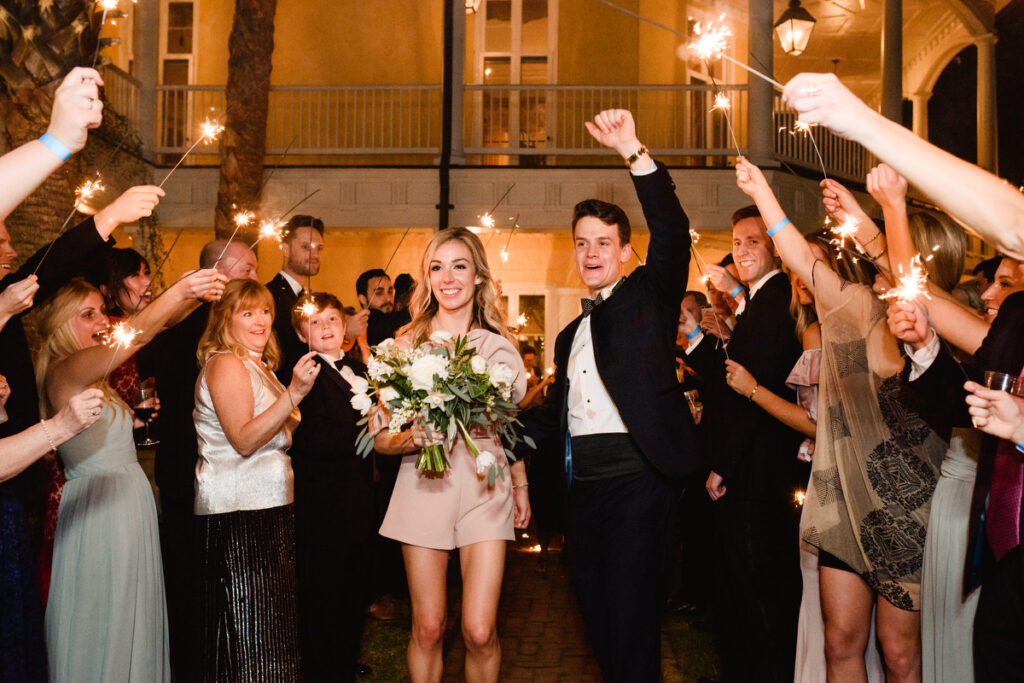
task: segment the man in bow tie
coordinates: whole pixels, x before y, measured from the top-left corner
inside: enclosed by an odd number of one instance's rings
[[[549,438],[565,440],[565,475],[569,486],[569,516],[567,528],[572,573],[594,652],[606,681],[660,681],[660,638],[659,619],[663,590],[666,525],[683,476],[695,470],[699,461],[694,426],[675,372],[675,334],[688,271],[690,241],[688,220],[677,198],[673,182],[664,166],[654,162],[637,138],[632,114],[624,110],[610,110],[599,113],[586,128],[598,142],[616,151],[626,161],[650,232],[648,261],[624,278],[624,268],[631,256],[629,219],[619,206],[591,198],[576,205],[573,216],[574,258],[580,278],[590,293],[582,314],[561,331],[555,343],[556,377],[543,404],[521,415],[527,433],[538,443]]]

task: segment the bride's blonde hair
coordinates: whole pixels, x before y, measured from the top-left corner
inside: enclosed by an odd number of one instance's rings
[[[430,335],[432,322],[438,311],[439,304],[432,292],[430,284],[430,265],[438,248],[445,243],[456,240],[464,244],[470,253],[477,276],[482,282],[475,286],[473,302],[473,326],[485,329],[505,337],[516,343],[508,327],[506,316],[499,303],[499,293],[490,271],[483,243],[474,233],[462,226],[443,230],[436,233],[424,252],[421,269],[421,276],[412,295],[409,307],[412,321],[401,330],[399,334],[411,333],[414,341],[423,341]]]

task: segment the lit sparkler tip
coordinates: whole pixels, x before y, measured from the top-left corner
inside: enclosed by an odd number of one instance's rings
[[[805,502],[806,498],[806,492],[801,490],[797,490],[794,495],[794,501],[798,507],[803,506]]]
[[[136,336],[141,332],[123,321],[116,324],[109,330],[106,343],[109,347],[114,348],[118,347],[126,349],[132,345]]]
[[[237,228],[248,226],[254,220],[255,216],[251,211],[241,211],[234,214],[233,221]]]
[[[98,0],[97,4],[98,8],[107,11],[116,10],[118,5],[118,0]]]
[[[215,140],[224,129],[224,126],[217,122],[209,119],[207,119],[200,124],[200,129],[201,137],[209,141]]]
[[[508,262],[510,255],[506,247],[503,246],[499,254],[500,261],[504,263]]]
[[[303,315],[308,318],[309,317],[317,312],[317,308],[312,300],[307,300],[301,305],[300,310]]]
[[[713,105],[712,109],[716,109],[725,111],[729,110],[731,106],[731,102],[728,96],[724,93],[718,93],[715,97],[714,105]]]
[[[691,244],[697,244],[700,239],[700,235],[697,231],[690,227],[689,233],[691,240]]]
[[[516,323],[518,327],[522,327],[526,325],[527,321],[527,317],[525,314],[521,314],[516,318]]]
[[[719,57],[725,52],[727,45],[727,39],[731,34],[730,28],[723,26],[716,26],[709,22],[702,24],[698,21],[694,26],[693,32],[695,37],[688,45],[689,50],[695,53],[701,60],[708,60]]]
[[[77,208],[80,208],[97,193],[103,191],[105,187],[99,177],[85,181],[75,190],[76,200],[75,204]]]
[[[489,213],[485,213],[481,218],[481,226],[488,228],[493,228],[495,224],[495,220]]]
[[[913,302],[919,295],[930,299],[927,289],[928,274],[922,266],[920,255],[916,255],[912,258],[909,270],[905,273],[901,265],[899,269],[900,275],[896,286],[880,295],[880,299],[896,299],[905,303]]]
[[[282,236],[283,224],[281,221],[274,219],[266,219],[261,223],[259,233],[259,238],[274,238],[281,242]]]

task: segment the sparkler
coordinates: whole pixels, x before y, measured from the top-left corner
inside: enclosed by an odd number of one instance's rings
[[[504,263],[508,262],[510,255],[508,248],[515,231],[519,227],[518,224],[519,214],[517,214],[513,220],[513,225],[505,244],[502,248],[499,254],[500,261]]]
[[[238,231],[242,228],[251,224],[255,217],[254,212],[242,210],[236,213],[233,218],[235,228],[215,262],[214,267],[220,262],[233,240]]]
[[[806,492],[802,490],[797,490],[794,495],[794,502],[796,507],[801,507],[804,505],[806,498]]]
[[[519,314],[516,321],[516,325],[520,328],[526,325],[528,320],[526,314]]]
[[[699,241],[700,235],[691,226],[690,230],[691,242],[690,249],[694,257],[694,261],[697,266],[699,274],[699,280],[703,285],[710,301],[711,295],[710,290],[711,286],[710,281],[710,275],[706,274],[702,266],[702,259],[698,251],[694,245]],[[717,313],[714,315],[719,334],[719,338],[723,340],[723,350],[727,359],[730,359],[727,346],[724,341],[724,335],[719,317]]]
[[[516,184],[512,183],[500,197],[490,211],[486,212],[480,217],[481,221],[481,226],[488,229],[493,229],[495,226],[495,221],[493,215],[500,205],[510,193]]]
[[[859,226],[859,220],[849,213],[842,223],[829,228],[829,232],[834,236],[830,239],[830,243],[841,248],[845,248],[848,239],[852,242],[859,252],[864,253],[862,248],[858,242],[854,239]]]
[[[198,138],[186,152],[182,156],[167,174],[160,183],[158,187],[162,188],[169,178],[178,168],[182,163],[196,148],[200,144],[204,142],[212,142],[223,132],[224,126],[218,121],[207,119],[200,124],[200,134]]]
[[[53,241],[50,242],[33,271],[33,274],[37,274],[39,269],[57,240],[63,233],[77,211],[80,211],[84,204],[97,193],[105,189],[99,174],[97,171],[95,179],[86,180],[75,189],[76,200],[72,209],[67,216]]]
[[[727,27],[715,27],[709,22],[699,30],[701,37],[698,41],[691,41],[691,36],[671,28],[613,3],[608,0],[597,1],[630,16],[673,34],[690,42],[686,47],[696,52],[701,59],[720,58],[727,60],[754,75],[772,84],[781,90],[784,86],[767,75],[724,53],[725,45],[725,40],[731,33]],[[699,28],[695,27],[695,34]]]
[[[385,266],[384,270],[386,273],[388,269],[404,240],[411,230],[411,225],[405,231],[399,241],[388,260]]]
[[[739,144],[731,124],[731,118],[728,111],[731,107],[731,101],[725,93],[721,92],[717,92],[715,96],[715,102],[711,111],[718,110],[722,112],[726,121],[728,129],[738,156],[741,156]]]
[[[828,176],[823,158],[818,145],[811,129],[812,125],[818,125],[796,120],[792,131],[783,126],[778,130],[785,131],[794,136],[799,132],[805,133],[811,141],[812,145],[820,164],[824,178],[827,180]]]
[[[135,339],[140,333],[140,331],[128,325],[125,320],[114,325],[110,330],[105,344],[114,351],[108,364],[101,383],[105,383],[118,353],[118,349],[127,349],[131,347]]]
[[[317,312],[317,307],[311,298],[307,298],[300,307],[300,311],[307,321],[307,325],[311,324],[310,321],[311,316]],[[312,336],[310,332],[307,337],[308,351],[312,351],[311,342]]]
[[[91,67],[95,69],[102,43],[99,36],[102,31],[104,25],[109,11],[117,9],[118,0],[97,0],[97,3],[102,10],[101,20],[99,28],[97,32],[97,42]]]
[[[916,254],[911,260],[909,268],[905,273],[902,265],[898,265],[899,276],[895,286],[891,289],[880,295],[880,299],[896,299],[901,302],[912,303],[920,296],[930,299],[927,289],[927,271],[923,268],[920,254]]]

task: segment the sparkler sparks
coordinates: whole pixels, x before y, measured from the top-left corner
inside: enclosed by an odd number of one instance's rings
[[[720,92],[715,95],[714,103],[712,110],[718,109],[716,110],[726,111],[731,108],[731,101],[725,93]]]
[[[140,331],[130,326],[125,320],[112,326],[108,333],[105,341],[105,345],[114,350],[103,377],[102,382],[105,382],[112,368],[114,361],[117,357],[117,349],[129,349],[140,332]]]
[[[187,157],[195,150],[198,145],[204,142],[212,142],[224,131],[224,127],[219,121],[215,121],[211,119],[206,119],[200,125],[200,134],[198,138],[181,157],[164,178],[159,185],[161,189],[170,177]]]
[[[308,318],[317,312],[316,306],[312,300],[306,300],[300,307],[300,311],[302,315]]]
[[[98,177],[94,179],[87,180],[75,189],[76,200],[75,205],[76,209],[81,210],[85,203],[97,193],[105,189],[101,179]]]
[[[526,325],[528,320],[526,314],[521,314],[516,318],[516,323],[517,327],[522,327]]]
[[[269,238],[276,239],[279,243],[283,237],[283,229],[285,224],[281,221],[277,219],[265,219],[260,225],[258,241],[264,238]]]
[[[505,246],[503,246],[499,253],[499,258],[502,263],[507,263],[510,256],[509,252]]]
[[[801,507],[804,505],[806,497],[806,492],[802,490],[797,490],[794,495],[794,502],[797,507]]]
[[[118,4],[118,0],[98,0],[97,6],[105,12],[117,9]]]
[[[696,245],[700,240],[700,234],[695,230],[691,227],[689,229],[689,233],[691,240],[691,244]]]
[[[896,299],[905,303],[911,303],[920,296],[930,299],[927,289],[927,271],[923,268],[921,258],[919,254],[912,257],[909,270],[905,273],[901,264],[898,268],[900,273],[896,286],[882,294],[879,298],[884,299]]]
[[[238,229],[250,225],[255,218],[255,215],[249,211],[241,211],[234,214],[233,221]]]
[[[495,220],[490,213],[484,213],[480,218],[482,226],[486,228],[490,229],[494,228],[495,224]]]
[[[694,25],[693,34],[697,37],[686,47],[703,60],[707,60],[722,57],[727,47],[727,40],[732,34],[730,29],[723,25],[716,26],[711,22],[702,23],[698,22]],[[719,20],[724,18],[724,13]]]
[[[834,237],[830,240],[832,244],[842,248],[846,246],[846,241],[850,239],[859,251],[863,251],[854,238],[859,227],[859,222],[857,218],[852,215],[847,215],[842,223],[831,227],[829,231]]]

